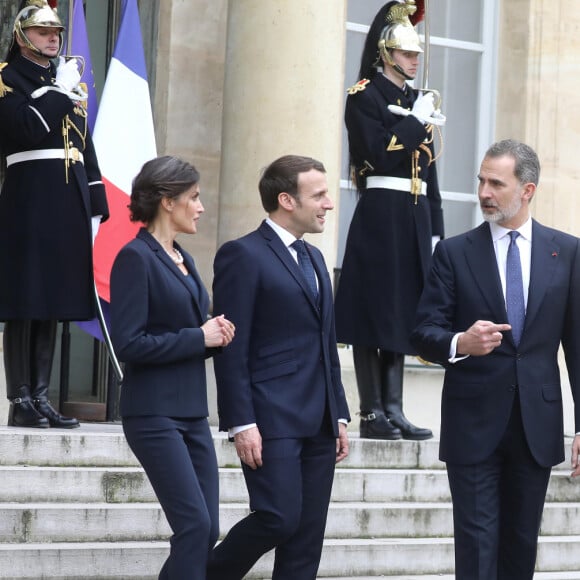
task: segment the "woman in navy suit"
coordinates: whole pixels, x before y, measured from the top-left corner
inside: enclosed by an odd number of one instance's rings
[[[114,263],[111,276],[111,324],[113,344],[125,368],[120,404],[124,433],[131,448],[145,470],[173,532],[170,553],[159,575],[160,580],[205,580],[207,556],[218,538],[219,524],[218,518],[219,502],[217,461],[208,422],[205,359],[217,349],[230,343],[234,335],[234,325],[222,316],[208,319],[209,298],[191,258],[174,240],[178,233],[196,234],[198,220],[204,210],[200,199],[199,174],[192,165],[177,158],[166,156],[147,161],[133,182],[130,205],[131,220],[146,223],[135,238],[121,250]]]

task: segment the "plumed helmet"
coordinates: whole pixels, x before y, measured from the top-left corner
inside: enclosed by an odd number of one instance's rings
[[[390,49],[396,48],[408,50],[407,46],[411,45],[414,52],[423,52],[416,32],[413,27],[423,18],[425,10],[424,0],[418,0],[414,2],[410,0],[392,0],[383,5],[381,9],[377,12],[369,29],[364,46],[359,73],[359,79],[373,77],[376,71],[376,67],[381,67],[383,60],[392,65],[392,60],[389,53]]]
[[[47,27],[59,29],[60,37],[60,45],[62,48],[64,27],[55,10],[53,10],[46,0],[28,0],[26,6],[17,14],[13,28],[14,36],[29,48],[35,52],[40,52],[30,42],[25,32],[26,29],[34,27]]]
[[[414,0],[406,0],[403,2],[396,2],[391,6],[386,15],[386,25],[381,32],[378,44],[379,50],[382,57],[387,60],[386,52],[390,49],[395,49],[423,53],[418,35],[410,19],[410,18],[418,10]]]

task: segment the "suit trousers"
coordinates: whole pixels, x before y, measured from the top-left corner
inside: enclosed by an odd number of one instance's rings
[[[241,580],[263,554],[275,547],[275,562],[271,580],[315,580],[319,565],[334,474],[336,451],[336,440],[330,429],[310,438],[291,438],[262,440],[263,466],[255,470],[242,465],[250,500],[250,514],[235,525],[220,544],[214,550],[208,569],[207,580]]]
[[[516,393],[508,426],[499,444],[490,457],[480,463],[469,465],[446,464],[453,504],[455,551],[455,580],[532,580],[536,561],[537,544],[543,509],[551,468],[538,465],[531,454],[526,440],[521,417],[519,397]]]
[[[144,468],[173,532],[170,542],[170,553],[161,570],[158,580],[205,580],[208,557],[219,535],[219,485],[217,461],[212,437],[206,418],[174,418],[159,416],[132,416],[123,418],[123,429],[130,447]]]

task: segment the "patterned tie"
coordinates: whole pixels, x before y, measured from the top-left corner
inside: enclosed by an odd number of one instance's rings
[[[522,274],[519,249],[516,242],[519,232],[510,230],[509,235],[511,239],[508,249],[506,264],[506,306],[509,324],[512,326],[512,333],[516,346],[519,345],[523,329],[525,318],[525,309]]]
[[[298,255],[298,263],[302,271],[315,300],[318,300],[319,295],[316,280],[316,274],[310,257],[303,241],[301,240],[296,240],[291,245],[296,251]]]

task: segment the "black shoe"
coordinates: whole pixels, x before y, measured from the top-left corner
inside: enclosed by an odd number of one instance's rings
[[[402,438],[401,430],[394,426],[384,414],[366,413],[360,413],[360,438],[382,440],[398,440]]]
[[[63,416],[54,409],[46,398],[41,398],[39,399],[34,399],[34,405],[39,414],[46,418],[50,426],[50,427],[63,428],[76,428],[80,426],[79,422],[76,418]]]
[[[10,405],[8,421],[9,426],[40,428],[49,428],[49,421],[37,411],[31,399],[29,398],[19,397],[11,400]]]
[[[401,431],[403,439],[417,441],[429,439],[433,437],[433,433],[430,429],[417,427],[412,424],[403,416],[393,417],[389,417],[389,421]]]

